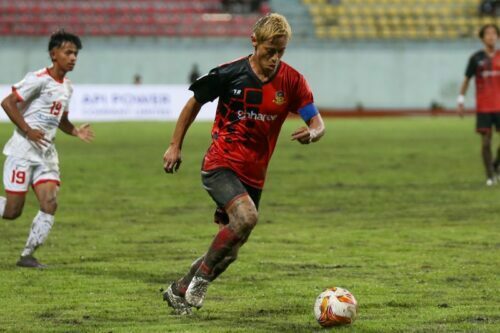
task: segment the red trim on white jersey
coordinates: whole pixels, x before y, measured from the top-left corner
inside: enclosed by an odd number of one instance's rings
[[[33,188],[37,186],[42,184],[51,182],[56,183],[59,187],[60,185],[60,181],[53,179],[41,179],[39,180],[31,186],[33,187]]]
[[[45,70],[41,72],[36,74],[37,77],[41,77],[49,74],[48,73],[47,68],[46,67]]]
[[[58,83],[63,84],[64,82],[64,77],[63,80],[59,80],[55,78],[55,77],[50,74],[49,68],[45,68],[45,71],[41,72],[42,73],[37,74],[37,77],[41,77],[47,75],[51,77],[52,79]]]
[[[18,102],[24,102],[24,99],[23,98],[19,93],[15,87],[12,87],[12,91],[16,96],[18,100]]]
[[[7,190],[6,188],[5,192],[8,194],[19,195],[24,195],[29,191],[17,191]]]

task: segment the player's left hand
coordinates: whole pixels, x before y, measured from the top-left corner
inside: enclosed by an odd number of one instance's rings
[[[292,136],[292,141],[295,140],[302,144],[309,144],[311,141],[311,135],[310,131],[308,127],[301,127],[293,132],[291,138]]]
[[[93,141],[94,137],[94,133],[91,127],[90,128],[90,124],[87,123],[80,126],[76,129],[76,136],[83,141],[87,143],[89,143]]]

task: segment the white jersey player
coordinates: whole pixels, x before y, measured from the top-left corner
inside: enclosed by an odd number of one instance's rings
[[[16,265],[23,267],[43,267],[33,255],[34,251],[44,243],[54,222],[54,217],[57,207],[56,197],[60,182],[59,163],[54,141],[58,128],[70,135],[76,136],[87,143],[93,139],[93,133],[88,123],[77,128],[68,119],[68,108],[72,92],[71,82],[65,78],[66,73],[73,70],[76,63],[78,52],[82,47],[80,39],[74,35],[60,30],[51,36],[48,49],[53,63],[51,67],[28,73],[23,80],[12,87],[12,93],[3,100],[1,105],[16,127],[12,136],[5,146],[3,151],[6,156],[3,175],[6,197],[0,197],[0,215],[5,219],[15,219],[21,215],[29,186],[32,186],[40,205],[40,209],[34,220],[25,247]]]

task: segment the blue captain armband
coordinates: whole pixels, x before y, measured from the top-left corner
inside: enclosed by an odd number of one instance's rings
[[[309,104],[303,107],[298,111],[302,119],[306,122],[308,122],[310,119],[319,114],[318,110],[314,104],[312,103]]]

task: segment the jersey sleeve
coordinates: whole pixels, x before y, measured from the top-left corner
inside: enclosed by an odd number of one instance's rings
[[[314,102],[313,94],[311,90],[309,85],[304,77],[300,75],[297,82],[294,95],[295,97],[294,103],[292,105],[290,112],[296,113],[305,106]]]
[[[465,75],[465,76],[470,79],[471,78],[476,74],[477,66],[477,62],[474,55],[470,57],[466,70]]]
[[[39,95],[44,81],[40,78],[35,75],[35,73],[28,73],[24,78],[24,79],[17,83],[12,86],[12,91],[18,98],[20,102],[28,100],[34,97]]]
[[[204,104],[212,101],[219,97],[222,91],[222,79],[220,73],[219,68],[214,68],[207,74],[201,77],[194,82],[188,89],[194,92],[194,96],[197,102]]]

